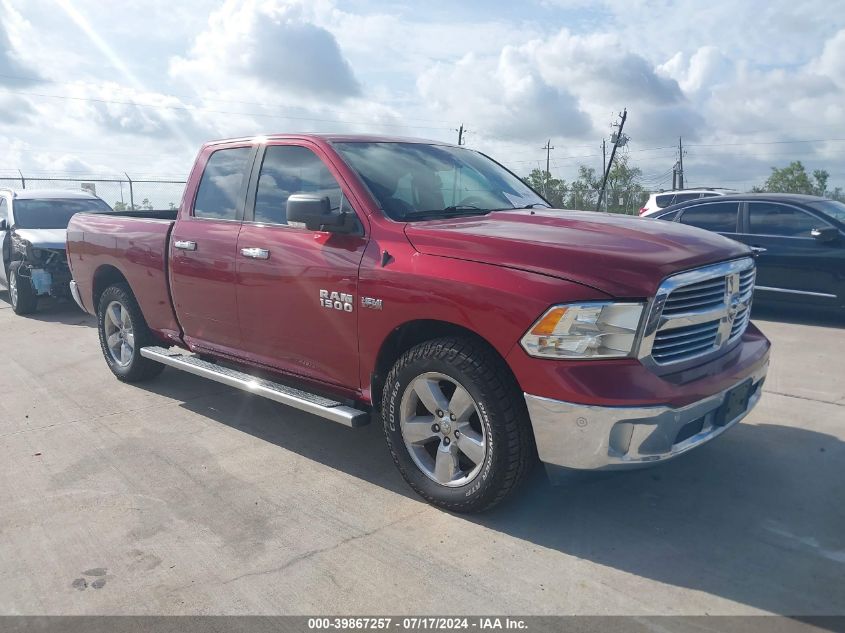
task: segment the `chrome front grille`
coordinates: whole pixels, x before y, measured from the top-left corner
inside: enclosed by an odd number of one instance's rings
[[[749,323],[755,275],[754,261],[750,258],[743,258],[690,271],[669,277],[661,285],[654,300],[645,329],[640,352],[641,360],[659,366],[674,366],[695,361],[703,361],[724,351],[727,346],[739,339]]]
[[[670,330],[665,330],[658,333],[652,347],[652,358],[659,363],[675,362],[699,355],[713,349],[718,335],[719,321],[712,321],[698,325],[692,325]]]

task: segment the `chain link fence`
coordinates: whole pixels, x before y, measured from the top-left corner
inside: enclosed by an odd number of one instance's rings
[[[19,172],[17,176],[0,174],[0,188],[7,188],[15,190],[62,190],[87,191],[101,198],[117,210],[150,209],[168,209],[177,207],[181,201],[185,180],[156,178],[135,179],[125,173],[122,177],[93,177],[89,178],[32,176]]]

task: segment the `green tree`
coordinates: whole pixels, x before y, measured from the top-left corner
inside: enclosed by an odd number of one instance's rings
[[[527,184],[544,195],[554,207],[582,210],[595,210],[602,181],[603,174],[598,174],[594,168],[581,164],[578,171],[578,177],[568,184],[563,180],[554,178],[546,170],[535,169],[524,179]],[[616,213],[635,213],[644,203],[648,196],[640,181],[642,173],[640,169],[629,165],[627,156],[622,155],[616,158],[609,174],[606,193],[608,197],[608,211]]]
[[[539,169],[534,169],[524,180],[529,186],[543,195],[554,208],[565,208],[568,189],[567,183],[563,180],[555,178],[547,171]]]
[[[117,201],[112,205],[114,210],[119,212],[124,211],[149,210],[153,210],[153,206],[148,198],[144,198],[140,204],[136,204],[134,205],[126,203],[122,201]],[[176,207],[174,207],[171,202],[171,209]]]
[[[642,172],[640,168],[628,166],[628,156],[622,155],[616,159],[608,175],[608,180],[606,188],[607,204],[607,211],[615,213],[635,213],[644,203],[648,196],[640,182]]]
[[[752,191],[759,192],[782,193],[791,193],[824,196],[827,192],[828,172],[824,170],[815,170],[811,178],[801,161],[793,161],[788,166],[781,168],[771,167],[772,172],[762,187],[755,187]]]
[[[579,167],[579,173],[578,178],[571,183],[568,208],[583,210],[594,210],[598,195],[601,185],[601,180],[597,177],[594,169],[581,164]]]

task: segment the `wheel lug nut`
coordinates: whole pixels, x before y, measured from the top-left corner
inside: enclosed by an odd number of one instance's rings
[[[437,410],[436,413],[437,417],[441,417],[440,418],[444,417],[444,412],[441,410]]]
[[[450,443],[451,442],[449,438],[447,437],[446,436],[443,440],[444,445],[448,446]]]
[[[460,435],[460,431],[456,430],[454,432],[455,437],[458,438]]]
[[[450,419],[451,421],[455,421],[456,420],[456,416],[453,412],[451,415],[450,413]]]
[[[437,433],[440,432],[440,426],[437,424],[433,424],[431,428],[433,432]]]

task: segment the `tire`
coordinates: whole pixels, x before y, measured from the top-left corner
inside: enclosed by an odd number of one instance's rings
[[[523,396],[503,360],[484,344],[465,338],[438,338],[415,346],[402,355],[388,374],[383,392],[382,419],[387,442],[395,463],[406,482],[429,503],[447,510],[466,513],[483,511],[499,503],[520,484],[536,461],[536,451]]]
[[[140,355],[140,348],[158,343],[149,329],[135,298],[127,284],[117,284],[107,288],[100,297],[97,312],[99,338],[102,352],[111,371],[120,380],[126,382],[138,382],[151,379],[159,375],[165,366]]]
[[[9,266],[9,291],[10,301],[14,312],[19,315],[24,315],[33,313],[36,311],[38,303],[38,297],[32,285],[31,279],[26,276],[20,275],[20,270],[25,268],[24,262],[16,261]]]

